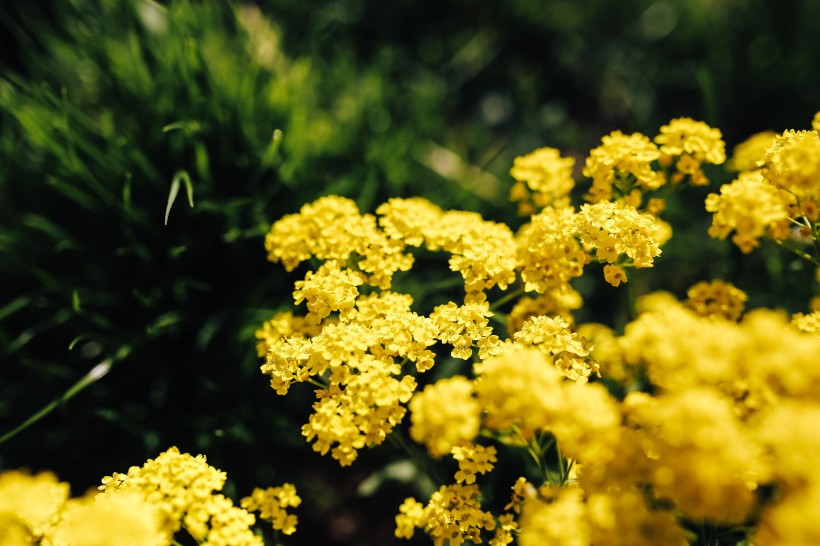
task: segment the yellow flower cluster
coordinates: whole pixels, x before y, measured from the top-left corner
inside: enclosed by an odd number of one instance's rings
[[[513,307],[508,316],[508,332],[514,335],[523,325],[524,321],[533,316],[561,316],[571,323],[573,319],[572,311],[581,308],[583,304],[583,300],[580,294],[569,285],[564,285],[564,289],[552,289],[535,298],[529,297],[521,297]]]
[[[660,128],[660,134],[653,139],[660,146],[661,158],[662,163],[670,162],[673,158],[677,158],[676,167],[677,173],[671,177],[672,183],[680,183],[685,176],[689,176],[690,184],[694,186],[708,185],[709,181],[701,169],[703,163],[721,164],[726,161],[725,147],[720,130],[710,127],[703,122],[693,120],[689,118],[676,118]]]
[[[789,236],[788,196],[767,181],[760,171],[741,172],[735,181],[720,188],[720,194],[709,194],[706,201],[706,210],[714,214],[712,224],[708,234],[714,238],[724,239],[733,232],[732,241],[745,253],[749,253],[760,244],[759,239],[766,236],[781,240]]]
[[[627,193],[624,189],[628,186],[628,178],[632,176],[638,186],[647,190],[659,189],[666,181],[663,173],[653,170],[652,163],[658,160],[661,154],[659,148],[645,135],[638,133],[626,135],[619,131],[615,131],[603,137],[601,146],[591,150],[583,170],[583,175],[592,178],[592,186],[584,198],[593,203],[611,199],[618,196],[613,192],[613,186],[618,184],[621,195]]]
[[[250,530],[256,519],[247,509],[234,506],[231,500],[217,492],[225,484],[225,474],[207,464],[204,456],[192,456],[172,448],[139,467],[131,467],[127,474],[116,473],[103,479],[102,493],[69,500],[69,485],[61,482],[50,472],[32,476],[23,472],[11,471],[0,473],[0,544],[10,546],[170,546],[176,533],[184,528],[198,543],[207,546],[263,546],[263,541]],[[248,503],[249,510],[261,509],[263,519],[274,512],[283,526],[277,528],[293,532],[296,517],[278,513],[288,506],[298,506],[299,500],[292,485],[287,484],[282,488],[273,488],[267,491],[276,498],[266,498],[266,492],[254,493],[254,498],[263,497],[258,504]]]
[[[295,532],[298,521],[297,516],[286,512],[288,507],[298,507],[301,503],[301,498],[297,495],[294,485],[287,483],[279,487],[272,487],[265,489],[255,488],[250,496],[241,499],[240,503],[242,508],[251,512],[258,512],[260,518],[271,522],[274,529],[286,535],[290,535]]]
[[[287,270],[292,271],[302,262],[313,256],[322,260],[336,260],[341,264],[347,264],[350,259],[356,262],[358,268],[366,277],[366,283],[388,289],[394,272],[410,270],[413,261],[412,256],[403,252],[405,245],[398,241],[387,237],[376,225],[376,218],[371,215],[361,215],[353,201],[339,197],[324,197],[313,203],[303,206],[299,214],[288,215],[276,223],[266,238],[265,243],[269,259],[275,262],[281,261]]]
[[[820,425],[820,407],[815,400],[820,388],[820,372],[816,365],[820,338],[792,329],[783,315],[762,309],[748,313],[739,324],[714,316],[710,321],[696,315],[666,296],[644,304],[647,310],[627,328],[623,341],[624,357],[628,361],[645,366],[647,376],[661,391],[656,397],[632,394],[625,400],[629,423],[635,427],[653,464],[644,471],[650,482],[690,517],[739,522],[763,508],[763,514],[754,544],[810,544],[799,537],[806,527],[787,528],[780,524],[798,516],[796,510],[817,510],[820,505],[805,505],[799,509],[794,499],[812,500],[820,483],[820,442],[804,432]],[[756,494],[763,484],[780,492],[772,501]]]
[[[806,197],[816,199],[820,197],[820,134],[815,130],[800,131],[788,130],[781,135],[775,138],[762,161],[763,172],[766,179],[775,186],[781,188],[798,197]]]
[[[730,283],[718,280],[709,282],[704,281],[697,283],[688,289],[685,305],[699,315],[706,317],[719,317],[736,322],[744,310],[744,302],[748,300],[747,294]]]
[[[804,332],[809,333],[820,334],[820,311],[816,311],[807,314],[801,313],[797,313],[792,317],[791,324],[798,329]]]
[[[415,395],[410,402],[411,420],[410,436],[414,441],[424,444],[433,457],[440,457],[451,452],[454,447],[470,441],[478,435],[480,424],[480,407],[474,395],[474,387],[472,382],[463,376],[456,376],[440,380]]]
[[[755,134],[739,144],[734,149],[732,157],[729,165],[733,171],[749,171],[757,169],[765,156],[767,150],[772,144],[777,134],[771,131],[763,131]]]
[[[626,275],[620,265],[626,265],[641,268],[652,267],[655,258],[661,254],[661,239],[659,235],[661,228],[658,220],[650,214],[641,214],[633,207],[620,205],[610,202],[600,202],[593,205],[584,204],[575,218],[577,231],[582,242],[588,249],[594,249],[596,258],[607,265],[605,272],[605,280],[616,287],[627,280]]]
[[[536,150],[526,155],[515,158],[510,174],[518,182],[511,188],[510,199],[514,202],[519,203],[519,213],[523,215],[531,215],[537,210],[549,206],[564,206],[569,204],[569,195],[575,184],[572,174],[575,163],[575,159],[561,157],[559,150],[553,148],[545,147]]]
[[[548,208],[532,217],[530,223],[524,225],[517,234],[518,260],[522,278],[526,291],[535,291],[541,294],[554,289],[564,292],[568,290],[569,281],[582,275],[584,265],[591,259],[583,250],[575,235],[575,213],[570,207]]]
[[[589,358],[590,347],[586,340],[570,330],[570,323],[562,317],[535,316],[525,321],[522,326],[514,335],[514,340],[525,346],[537,348],[553,359],[556,367],[570,379],[579,383],[586,383],[591,374],[595,373],[599,376],[599,365],[593,360]]]
[[[426,504],[408,497],[396,517],[396,537],[409,538],[420,528],[438,545],[490,539],[491,546],[546,544],[625,546],[687,543],[687,527],[694,521],[748,527],[748,540],[758,546],[813,543],[816,532],[798,520],[797,509],[820,510],[820,441],[804,432],[820,426],[818,313],[793,317],[765,309],[744,313],[745,292],[721,280],[692,285],[685,303],[660,292],[637,301],[638,315],[620,335],[603,324],[575,324],[572,312],[583,304],[571,284],[592,260],[604,265],[604,280],[615,286],[627,281],[626,268],[651,268],[672,228],[659,219],[674,184],[706,185],[705,164],[721,164],[727,159],[720,131],[688,118],[677,118],[661,128],[658,137],[612,132],[588,156],[582,173],[593,180],[585,203],[576,210],[569,203],[573,161],[546,147],[515,160],[513,198],[530,218],[517,232],[470,212],[446,211],[422,199],[393,199],[378,207],[375,216],[361,215],[351,201],[327,197],[274,224],[267,240],[269,256],[290,269],[309,258],[319,260],[296,286],[294,303],[307,302],[308,316],[278,315],[257,333],[273,388],[284,395],[294,383],[309,382],[319,387],[313,413],[302,431],[316,450],[348,466],[362,448],[382,443],[410,410],[410,436],[436,458],[450,453],[459,465],[453,483],[436,490]],[[789,244],[817,239],[817,130],[759,136],[734,150],[738,178],[707,198],[707,211],[714,213],[711,236],[729,237],[746,252],[767,236]],[[479,437],[529,452],[541,485],[517,480],[511,502],[497,519],[481,507],[480,475],[491,471],[499,455],[494,445],[476,445]],[[416,312],[412,295],[386,291],[401,284],[415,260],[427,257],[419,248],[449,254],[449,270],[460,273],[464,296],[423,303],[430,313]],[[430,383],[419,376],[441,360],[472,360],[472,369],[435,373],[441,379]],[[505,318],[498,310],[508,303],[512,308]]]
[[[459,461],[459,470],[456,474],[456,484],[443,486],[433,494],[426,506],[412,498],[407,498],[399,509],[399,513],[396,517],[396,538],[411,539],[416,528],[423,529],[430,537],[436,546],[442,546],[446,543],[452,546],[461,545],[466,539],[475,543],[481,543],[481,530],[492,531],[497,525],[492,513],[481,510],[480,491],[475,482],[475,473],[485,473],[491,471],[496,458],[494,447],[485,448],[477,445],[466,445],[452,449],[454,458]]]
[[[505,225],[484,220],[479,214],[460,211],[443,211],[430,203],[420,199],[392,199],[377,208],[384,231],[391,241],[400,241],[409,246],[423,246],[432,251],[443,251],[451,254],[450,269],[461,273],[467,295],[480,293],[497,285],[504,290],[515,280],[515,243],[512,231]]]
[[[184,528],[200,543],[215,546],[243,545],[247,546],[262,545],[261,539],[254,534],[250,528],[255,522],[254,516],[246,511],[233,505],[231,500],[215,492],[221,490],[226,480],[226,474],[209,465],[203,455],[192,456],[172,447],[154,459],[150,459],[141,467],[131,467],[126,474],[116,473],[103,479],[100,488],[104,495],[116,495],[122,492],[141,494],[145,500],[157,507],[162,515],[162,527],[169,536]]]
[[[734,231],[732,240],[745,254],[759,246],[759,238],[768,237],[779,242],[791,239],[795,245],[817,240],[820,236],[817,223],[820,218],[820,134],[816,127],[812,130],[788,130],[779,135],[764,132],[754,136],[736,148],[733,166],[741,172],[736,180],[721,187],[719,194],[709,194],[706,201],[706,210],[714,214],[709,234],[715,238],[724,238]]]

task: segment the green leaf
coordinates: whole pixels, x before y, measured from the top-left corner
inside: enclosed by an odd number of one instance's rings
[[[170,212],[172,206],[177,197],[180,185],[180,180],[185,186],[188,200],[190,207],[194,207],[193,198],[193,188],[189,174],[184,170],[180,170],[174,175],[170,189],[165,215],[165,225],[167,225]]]

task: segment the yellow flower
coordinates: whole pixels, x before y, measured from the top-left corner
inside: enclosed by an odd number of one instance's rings
[[[435,458],[450,453],[453,447],[473,440],[480,430],[480,407],[474,396],[473,382],[462,376],[455,376],[447,379],[441,379],[414,396],[410,402],[411,422],[410,435],[414,441],[425,444],[430,454]]]
[[[771,131],[756,133],[735,147],[733,153],[732,158],[729,165],[732,170],[739,171],[749,171],[758,169],[760,163],[766,155],[766,152],[773,142],[777,134]]]
[[[221,490],[226,480],[226,474],[209,465],[203,455],[192,456],[186,453],[182,453],[175,447],[171,447],[156,458],[147,460],[142,467],[131,467],[126,474],[117,473],[104,477],[100,488],[104,496],[117,495],[120,491],[138,493],[158,508],[163,517],[161,523],[165,532],[172,534],[181,528],[183,518],[189,511],[198,509],[210,500],[213,492]]]
[[[538,498],[528,500],[524,505],[519,523],[520,529],[519,542],[520,546],[540,546],[544,545],[565,546],[589,546],[591,537],[591,531],[588,521],[586,508],[582,500],[582,492],[576,488],[564,488],[552,491],[543,488],[539,493],[542,497],[553,497],[551,502]]]
[[[511,200],[519,201],[525,206],[534,206],[539,209],[553,205],[557,202],[561,204],[567,204],[569,194],[574,186],[572,173],[575,162],[573,158],[561,157],[558,149],[545,147],[536,150],[524,156],[516,157],[510,173],[518,183],[511,193]],[[533,205],[528,205],[531,200]]]
[[[598,374],[598,363],[589,357],[590,347],[586,340],[577,334],[570,331],[568,321],[561,317],[536,316],[526,320],[519,331],[514,334],[515,341],[524,346],[537,348],[544,352],[548,357],[553,359],[556,366],[568,378],[579,383],[585,383],[593,373]]]
[[[595,250],[599,261],[612,264],[624,257],[629,259],[634,267],[639,268],[653,267],[654,258],[661,254],[660,243],[658,236],[660,226],[657,219],[651,215],[639,213],[634,207],[603,201],[593,205],[584,204],[576,216],[575,225],[582,243]]]
[[[0,515],[21,522],[34,537],[41,537],[55,521],[69,496],[69,485],[59,481],[53,473],[45,472],[33,475],[19,471],[7,471],[0,474]]]
[[[272,487],[265,489],[255,488],[250,496],[241,499],[241,507],[252,512],[259,512],[260,518],[271,522],[275,530],[281,531],[286,535],[290,535],[295,532],[298,521],[297,516],[286,512],[287,507],[298,507],[301,503],[301,498],[296,494],[296,490],[293,484],[286,483],[279,487]]]
[[[807,333],[820,334],[820,310],[808,314],[798,313],[792,316],[791,324],[797,329]]]
[[[602,145],[591,150],[583,170],[583,175],[593,179],[592,186],[585,198],[589,202],[595,203],[614,198],[613,185],[628,176],[632,176],[640,187],[649,190],[657,189],[665,183],[663,174],[653,170],[651,164],[660,158],[660,149],[644,135],[637,133],[626,135],[619,131],[615,131],[602,138]]]
[[[553,289],[562,291],[570,290],[567,286],[569,281],[583,273],[583,267],[589,258],[576,239],[575,213],[568,207],[558,209],[548,208],[531,218],[531,222],[522,227],[517,236],[517,252],[518,264],[526,291],[535,291],[541,294]]]
[[[476,474],[484,474],[492,470],[497,459],[497,454],[496,450],[493,446],[485,447],[480,445],[468,444],[452,447],[452,454],[455,460],[458,461],[459,470],[456,472],[455,477],[457,483],[473,484],[476,480]]]
[[[501,354],[487,359],[474,366],[477,374],[476,389],[479,402],[485,415],[485,426],[526,442],[532,439],[535,433],[547,429],[562,405],[561,383],[564,376],[541,350],[510,343],[504,345]]]
[[[787,130],[781,135],[777,137],[767,151],[762,163],[765,178],[774,185],[800,197],[820,198],[820,136],[817,131],[801,131]]]
[[[710,317],[718,316],[731,321],[737,321],[744,310],[744,302],[748,300],[747,294],[730,283],[718,280],[708,282],[702,281],[689,288],[687,292],[688,298],[684,304],[701,316]]]
[[[701,169],[701,163],[721,164],[726,160],[725,147],[720,130],[712,128],[705,123],[688,118],[676,118],[660,128],[660,134],[653,139],[660,145],[660,152],[667,158],[677,157],[676,169],[680,175],[689,175],[690,183],[695,186],[708,184],[708,180]],[[681,181],[681,176],[673,177],[673,182]]]
[[[162,521],[157,506],[148,501],[141,493],[124,491],[118,494],[102,496],[96,500],[90,497],[68,501],[58,524],[49,535],[48,539],[53,546],[164,546],[170,544],[170,537],[162,529]]]
[[[787,201],[782,192],[768,182],[759,171],[741,173],[733,183],[721,185],[720,194],[709,194],[706,200],[706,211],[714,213],[709,235],[714,238],[724,239],[734,230],[732,241],[746,254],[759,245],[759,239],[765,235],[778,239],[783,239],[789,234]]]
[[[625,283],[628,279],[625,272],[621,267],[611,264],[606,264],[603,269],[605,281],[614,287],[618,287],[621,283]]]

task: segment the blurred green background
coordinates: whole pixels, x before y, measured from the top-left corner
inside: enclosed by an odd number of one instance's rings
[[[556,146],[579,160],[613,128],[655,135],[660,125],[679,115],[702,120],[721,129],[730,149],[755,131],[807,127],[820,102],[820,0],[769,2],[762,0],[487,1],[363,0],[265,2],[70,0],[62,2],[4,2],[0,8],[0,417],[1,436],[65,393],[99,363],[112,363],[110,371],[30,427],[0,443],[0,468],[53,469],[79,493],[113,471],[124,471],[172,445],[206,456],[230,476],[229,494],[246,495],[253,486],[293,481],[304,497],[299,532],[289,543],[362,544],[393,541],[393,516],[402,499],[419,486],[395,480],[407,455],[387,444],[367,453],[349,470],[310,451],[299,432],[310,410],[310,388],[278,398],[258,370],[253,331],[276,310],[289,308],[294,277],[266,261],[262,237],[274,220],[329,192],[352,197],[365,212],[391,196],[422,195],[445,207],[470,209],[515,226],[521,223],[507,199],[512,158],[542,145]],[[703,197],[732,175],[716,167],[711,188],[688,192],[666,215],[677,233],[655,268],[635,278],[640,292],[661,287],[680,295],[696,281],[722,276],[750,293],[750,307],[766,305],[802,312],[810,295],[811,271],[769,245],[746,257],[726,242],[707,240]],[[578,285],[588,304],[578,318],[623,326],[622,292],[583,278]]]

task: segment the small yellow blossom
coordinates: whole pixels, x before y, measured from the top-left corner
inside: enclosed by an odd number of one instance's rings
[[[732,158],[729,165],[732,170],[739,171],[750,171],[758,169],[762,161],[766,154],[767,149],[771,146],[777,134],[771,131],[758,132],[742,142],[735,147],[733,153]]]
[[[672,181],[679,182],[683,176],[689,176],[690,183],[694,186],[708,185],[708,181],[701,168],[702,163],[722,164],[726,160],[725,147],[720,130],[712,128],[705,123],[688,118],[676,118],[660,128],[660,134],[653,139],[660,147],[660,152],[664,157],[661,161],[665,162],[670,158],[677,158],[676,167],[679,176],[673,176]]]
[[[820,197],[820,134],[816,131],[800,131],[788,130],[776,138],[768,150],[762,164],[764,177],[773,185],[788,191],[799,197],[805,197],[816,198]]]
[[[295,532],[298,521],[297,516],[287,512],[285,508],[298,507],[301,503],[301,498],[296,494],[296,490],[293,484],[286,483],[279,487],[270,487],[266,489],[255,488],[250,496],[241,499],[241,507],[251,512],[258,512],[261,519],[271,522],[275,530],[280,531],[289,536]]]
[[[579,383],[585,383],[593,373],[599,375],[599,366],[593,359],[589,358],[590,347],[586,340],[577,334],[570,331],[570,323],[562,317],[536,316],[526,320],[519,331],[514,334],[515,341],[527,347],[536,347],[553,359],[556,366],[570,379]]]
[[[518,266],[527,291],[535,291],[541,294],[554,289],[565,291],[569,281],[583,273],[583,266],[589,261],[589,256],[584,252],[576,238],[577,233],[575,215],[572,209],[568,208],[547,208],[531,218],[531,222],[522,227],[517,236],[518,255]]]
[[[612,264],[627,257],[635,268],[653,267],[654,258],[661,254],[660,243],[658,237],[659,225],[657,219],[648,214],[641,214],[633,207],[603,201],[592,205],[584,203],[575,219],[576,228],[582,242],[595,250],[597,259],[602,262]]]
[[[557,202],[562,205],[567,204],[569,194],[575,185],[572,175],[575,162],[573,158],[561,157],[559,150],[552,148],[544,147],[536,150],[524,156],[516,157],[510,173],[517,183],[511,192],[511,200],[521,202],[524,211],[533,206],[538,209],[553,205]]]
[[[440,380],[433,384],[425,387],[423,391],[414,395],[409,405],[411,413],[411,422],[410,435],[414,441],[425,444],[430,454],[435,458],[450,453],[453,447],[473,440],[480,430],[480,406],[474,396],[473,383],[462,375]]]
[[[113,495],[104,496],[97,499],[89,497],[68,501],[59,522],[47,537],[51,546],[165,546],[171,544],[168,535],[162,531],[161,520],[157,507],[138,492],[124,492]]]
[[[451,452],[455,460],[458,461],[459,470],[456,472],[455,477],[457,483],[473,484],[476,480],[476,474],[484,474],[492,470],[497,459],[497,454],[496,449],[492,446],[485,447],[480,445],[465,444],[460,446],[454,446]]]
[[[474,543],[481,543],[481,530],[492,531],[497,523],[491,513],[482,510],[479,498],[480,491],[475,484],[471,485],[454,484],[443,486],[431,496],[430,501],[425,506],[411,498],[406,499],[400,508],[400,513],[396,517],[395,537],[408,539],[412,537],[415,528],[421,528],[430,536],[435,546],[442,546],[446,544],[457,546],[468,540]]]
[[[0,515],[19,522],[35,537],[41,537],[56,520],[69,496],[69,485],[59,481],[53,473],[44,472],[34,475],[19,471],[7,471],[0,474]]]
[[[798,313],[792,316],[791,324],[797,329],[807,333],[820,334],[820,310],[808,314]]]
[[[731,321],[737,321],[744,310],[744,302],[748,300],[747,294],[730,283],[718,280],[708,282],[702,281],[689,288],[687,292],[688,298],[684,304],[700,316],[709,317],[719,316]]]
[[[524,505],[519,523],[520,529],[519,542],[520,546],[541,546],[547,544],[557,546],[586,546],[590,544],[591,532],[586,509],[582,499],[582,492],[575,488],[564,488],[556,490],[549,490],[542,488],[539,492],[540,498],[528,500]],[[544,496],[550,498],[551,502],[544,500]]]
[[[709,194],[706,200],[706,211],[714,213],[712,225],[709,229],[709,235],[714,238],[725,238],[734,231],[732,240],[744,253],[748,253],[758,246],[760,237],[768,236],[778,239],[784,239],[789,235],[787,202],[781,191],[769,183],[759,171],[741,173],[737,179],[731,183],[721,186],[719,194]]]
[[[489,325],[488,317],[493,315],[489,308],[489,303],[485,301],[480,303],[469,302],[460,307],[453,302],[443,305],[437,306],[429,317],[437,327],[439,340],[454,347],[451,354],[454,358],[469,359],[472,355],[472,345],[483,340],[489,340],[489,347],[485,342],[484,350],[488,351],[500,343],[497,337],[492,335],[493,330]]]
[[[602,138],[602,145],[590,151],[582,174],[593,179],[592,186],[584,198],[593,204],[603,200],[609,200],[619,196],[613,193],[613,185],[625,183],[630,175],[642,189],[651,190],[661,187],[665,182],[663,174],[653,170],[652,163],[660,158],[660,149],[644,135],[637,133],[626,135],[618,130]]]
[[[619,266],[611,264],[606,264],[603,269],[605,281],[614,287],[618,287],[619,285],[628,281],[625,271]]]

